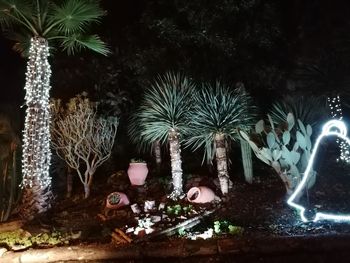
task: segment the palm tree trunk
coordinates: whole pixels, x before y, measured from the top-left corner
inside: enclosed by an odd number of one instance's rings
[[[50,123],[49,100],[50,80],[51,70],[48,61],[49,51],[48,42],[43,38],[34,36],[31,40],[31,44],[29,52],[29,60],[27,64],[26,82],[25,86],[26,94],[25,99],[27,108],[26,112],[23,143],[23,176],[22,187],[28,188],[24,191],[22,212],[30,217],[35,216],[35,213],[40,213],[45,211],[50,207],[51,189],[51,178],[49,174],[49,167],[51,158],[50,145],[50,133],[49,128]]]
[[[248,142],[245,140],[241,138],[240,141],[241,149],[241,153],[243,166],[244,172],[244,176],[247,183],[252,184],[253,180],[253,175],[252,156],[252,151],[250,146]]]
[[[171,168],[172,176],[173,190],[169,197],[175,200],[179,198],[183,195],[183,191],[182,170],[181,152],[179,138],[179,134],[176,130],[172,129],[169,133],[170,154],[171,160]]]
[[[37,182],[33,179],[33,186],[29,188],[24,188],[22,199],[22,203],[20,209],[20,215],[23,219],[28,220],[33,219],[37,215],[47,211],[51,207],[51,203],[53,199],[53,197],[50,186],[42,186]]]
[[[229,178],[227,166],[227,160],[225,142],[225,135],[221,133],[219,133],[215,135],[216,152],[216,159],[218,176],[220,184],[221,191],[224,196],[228,193],[229,185]]]
[[[159,172],[161,167],[162,160],[161,156],[161,152],[160,141],[158,140],[154,142],[153,147],[154,154],[156,162],[157,171]]]

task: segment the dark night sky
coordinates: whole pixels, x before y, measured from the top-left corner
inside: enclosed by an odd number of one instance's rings
[[[23,89],[25,80],[25,66],[26,60],[12,50],[12,43],[5,38],[0,31],[0,77],[1,89],[0,103],[14,103],[20,106],[24,101],[24,96],[25,94]],[[143,5],[143,0],[131,0],[125,1],[116,5],[114,0],[103,0],[102,3],[103,8],[107,11],[107,17],[104,18],[103,25],[100,27],[106,35],[116,33],[108,29],[116,30],[116,28],[120,28],[127,24],[132,20],[140,13],[140,9]],[[67,60],[72,58],[67,56]]]
[[[288,40],[293,44],[290,48],[293,54],[297,53],[306,56],[310,55],[318,48],[325,45],[332,40],[335,34],[339,32],[350,36],[350,32],[346,32],[350,27],[348,19],[348,15],[350,10],[348,2],[344,0],[340,1],[318,1],[313,0],[307,1],[300,0],[288,1],[284,1],[285,23],[285,28],[290,39]],[[25,67],[25,60],[11,49],[11,44],[0,35],[0,75],[1,91],[0,102],[15,102],[19,104],[23,103],[24,91],[23,92]],[[112,30],[120,30],[123,26],[131,21],[136,20],[141,11],[146,1],[140,0],[125,1],[122,3],[116,3],[115,0],[104,0],[102,3],[109,13],[103,24],[103,34],[110,35],[119,34]]]
[[[11,49],[11,43],[2,37],[0,39],[0,73],[1,93],[0,100],[1,102],[8,101],[10,102],[13,101],[19,102],[23,101],[24,92],[23,91],[25,67],[25,60],[16,53]]]

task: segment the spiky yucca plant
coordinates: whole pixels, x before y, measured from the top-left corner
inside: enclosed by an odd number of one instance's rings
[[[170,155],[171,159],[171,166],[173,190],[170,196],[173,200],[179,198],[183,193],[181,150],[180,147],[181,137],[187,133],[188,127],[187,116],[191,106],[191,100],[194,89],[194,84],[186,77],[178,73],[166,73],[165,75],[159,76],[145,93],[139,107],[133,116],[129,128],[129,134],[132,139],[138,141],[142,147],[148,147],[153,143],[159,141],[162,145],[169,144]]]
[[[253,120],[253,115],[249,113],[252,108],[249,95],[237,89],[231,89],[217,81],[214,86],[207,84],[203,85],[202,89],[198,90],[193,98],[194,102],[190,115],[190,135],[187,144],[192,146],[194,150],[204,146],[204,157],[211,162],[215,158],[216,160],[218,176],[220,183],[221,190],[224,195],[228,193],[229,183],[229,178],[227,162],[227,146],[229,141],[235,140],[238,136],[237,129],[241,127],[245,128],[250,125]]]
[[[129,119],[128,129],[128,133],[132,143],[136,146],[139,153],[150,153],[154,156],[156,164],[157,170],[158,173],[160,170],[162,161],[161,144],[159,140],[157,140],[153,142],[142,139],[141,133],[142,129],[141,124],[142,126],[141,121],[139,118],[140,114],[136,111],[137,112],[133,113]]]
[[[21,215],[26,218],[31,218],[37,214],[45,211],[50,207],[51,193],[51,178],[49,174],[49,168],[51,156],[50,147],[50,134],[49,129],[50,123],[49,98],[51,69],[48,60],[51,51],[50,47],[55,46],[71,54],[82,49],[89,49],[104,55],[108,54],[108,49],[98,36],[88,34],[87,29],[91,24],[100,20],[104,12],[99,6],[97,1],[88,0],[67,0],[63,1],[53,0],[0,0],[0,23],[8,38],[15,41],[14,49],[23,55],[28,56],[25,90],[26,90],[25,103],[27,107],[26,112],[23,143],[23,177],[22,186],[26,188],[23,195],[23,203]]]
[[[300,119],[303,123],[307,123],[314,126],[323,119],[324,119],[327,114],[326,109],[326,103],[325,98],[319,97],[292,96],[285,96],[281,102],[276,102],[273,104],[269,114],[275,124],[279,124],[284,122],[287,118],[288,113],[292,113],[296,119]]]

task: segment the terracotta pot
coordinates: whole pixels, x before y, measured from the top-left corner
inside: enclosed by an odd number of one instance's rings
[[[106,208],[109,209],[117,209],[124,206],[129,205],[129,200],[125,193],[118,192],[113,192],[107,196],[106,203]]]
[[[135,185],[137,186],[144,185],[148,172],[147,163],[130,163],[129,166],[128,171],[127,171],[131,185]]]
[[[209,188],[204,186],[200,186],[198,187],[193,187],[188,191],[187,196],[188,201],[194,203],[206,203],[211,202],[215,199],[215,195],[213,191]]]

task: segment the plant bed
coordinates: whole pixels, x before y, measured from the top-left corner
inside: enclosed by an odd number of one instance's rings
[[[136,217],[140,218],[168,213],[169,225],[157,229],[158,233],[176,226],[189,219],[199,217],[199,221],[194,228],[188,229],[188,233],[195,232],[202,233],[211,228],[215,231],[215,222],[221,222],[223,227],[222,231],[214,234],[207,242],[216,242],[221,243],[215,249],[207,248],[208,251],[218,250],[239,251],[251,251],[252,247],[259,247],[263,250],[271,250],[264,240],[286,240],[284,244],[288,244],[289,240],[295,240],[297,249],[305,249],[297,244],[301,240],[312,240],[316,248],[318,240],[322,243],[329,239],[340,239],[334,245],[350,236],[350,224],[329,222],[303,223],[295,211],[286,204],[286,198],[283,186],[277,176],[271,173],[269,169],[263,168],[258,172],[265,175],[257,177],[254,183],[250,185],[237,178],[233,178],[233,188],[224,202],[218,204],[191,204],[185,200],[178,202],[169,201],[157,185],[143,186],[147,191],[141,193],[131,186],[124,191],[130,197],[131,205],[136,201],[142,211],[145,199],[154,201],[158,209],[160,203],[165,203],[164,209],[161,213],[157,210],[135,215],[129,206],[116,210],[115,216],[104,221],[100,220],[98,216],[103,210],[105,199],[111,192],[119,191],[118,189],[105,187],[102,183],[95,186],[94,195],[87,200],[83,200],[74,195],[71,199],[58,200],[54,207],[47,213],[36,219],[25,223],[22,228],[33,236],[39,235],[45,232],[59,231],[63,233],[81,233],[77,238],[58,244],[61,246],[80,245],[84,247],[93,244],[97,246],[111,246],[115,248],[128,246],[144,246],[141,244],[149,244],[161,242],[173,242],[186,240],[181,227],[171,231],[171,235],[146,235],[142,237],[137,235],[127,234],[133,241],[129,243],[121,244],[112,243],[112,234],[116,228],[126,232],[127,228],[138,225]],[[200,216],[215,208],[215,212],[205,217]],[[230,233],[229,225],[233,230],[236,226],[239,231]],[[276,245],[276,250],[281,249],[285,250],[282,245]],[[189,245],[189,251],[195,250],[194,245]],[[190,242],[203,242],[198,239]],[[191,209],[198,212],[191,214]],[[36,245],[30,247],[45,247]],[[179,219],[182,215],[187,218]],[[138,252],[133,255],[137,258]]]

